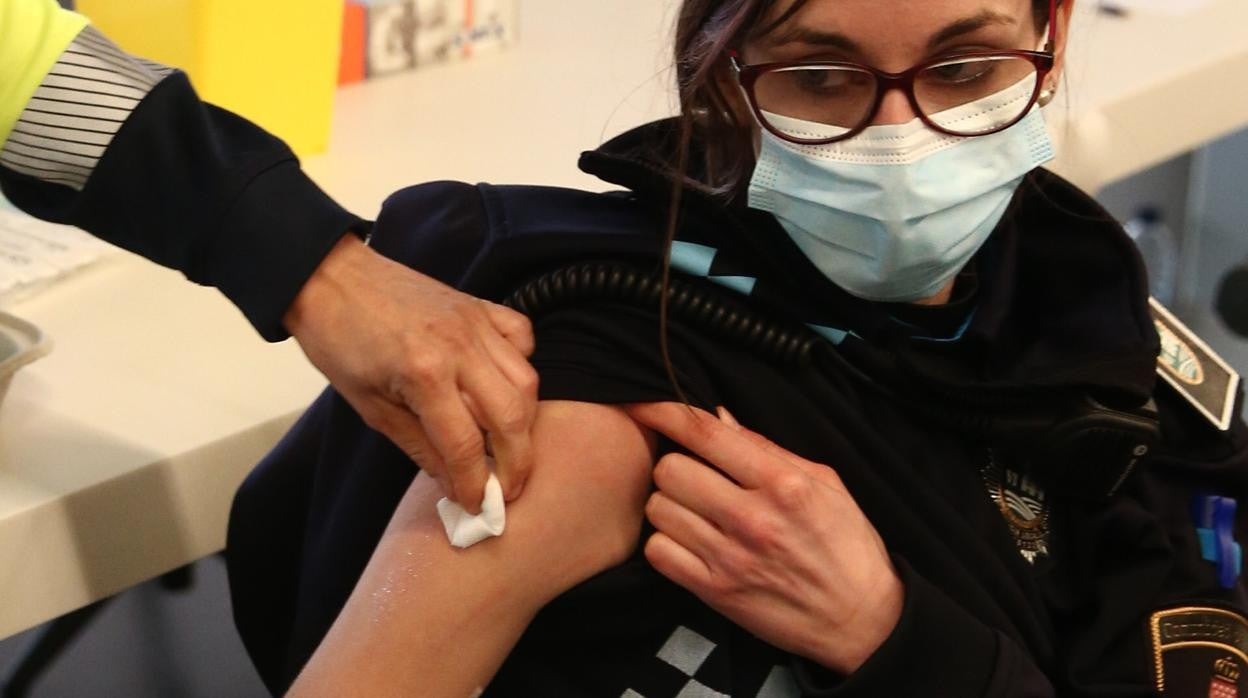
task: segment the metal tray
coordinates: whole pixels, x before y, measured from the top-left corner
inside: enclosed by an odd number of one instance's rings
[[[51,352],[51,342],[38,327],[26,321],[6,313],[0,312],[0,401],[2,401],[14,375],[21,367]]]

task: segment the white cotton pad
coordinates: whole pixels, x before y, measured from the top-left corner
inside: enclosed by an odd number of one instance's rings
[[[496,475],[491,473],[485,487],[481,513],[474,516],[458,504],[446,498],[441,499],[435,504],[451,545],[461,548],[467,548],[485,539],[501,535],[505,526],[505,508],[501,485]]]

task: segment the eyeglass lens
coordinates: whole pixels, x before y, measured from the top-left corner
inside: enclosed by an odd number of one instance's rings
[[[913,83],[915,102],[924,116],[941,128],[957,135],[974,136],[992,132],[1021,118],[1030,105],[1036,87],[1037,71],[1032,61],[1019,56],[982,56],[955,58],[929,66],[916,74]],[[754,86],[755,99],[769,125],[784,134],[799,139],[831,138],[864,125],[871,117],[880,87],[876,76],[869,71],[851,66],[792,66],[759,74]]]

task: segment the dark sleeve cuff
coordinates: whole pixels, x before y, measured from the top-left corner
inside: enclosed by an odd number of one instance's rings
[[[279,340],[288,336],[280,320],[288,306],[334,243],[349,230],[367,225],[336,204],[302,172],[293,154],[281,140],[241,117],[201,102],[184,74],[174,73],[152,88],[119,129],[80,191],[0,166],[0,186],[15,205],[44,220],[75,225],[103,239],[163,265],[182,271],[191,281],[216,287],[232,300],[266,339]]]
[[[845,698],[893,695],[984,696],[993,682],[999,654],[999,635],[973,617],[914,571],[905,561],[894,558],[895,565],[905,587],[905,601],[900,621],[882,646],[851,676],[841,677],[809,661],[798,659],[794,661],[794,672],[804,696]]]
[[[365,232],[369,224],[342,208],[306,176],[296,160],[288,160],[260,173],[248,184],[222,221],[220,233],[214,240],[204,267],[215,271],[212,278],[202,280],[217,287],[239,308],[262,336],[269,341],[279,341],[289,335],[282,323],[283,315],[305,283],[338,240],[350,231]]]

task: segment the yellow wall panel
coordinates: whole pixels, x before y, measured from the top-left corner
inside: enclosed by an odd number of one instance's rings
[[[77,0],[76,7],[102,31],[129,52],[186,70],[203,99],[241,114],[285,139],[301,156],[323,150],[327,144],[336,78],[343,6],[341,0],[123,0]]]

